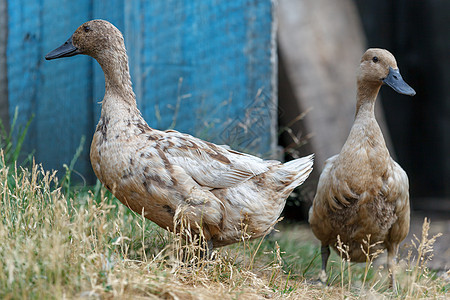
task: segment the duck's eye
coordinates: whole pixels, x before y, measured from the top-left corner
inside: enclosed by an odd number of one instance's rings
[[[374,63],[377,63],[379,60],[377,56],[374,56],[372,60]]]
[[[84,26],[84,31],[86,32],[90,31],[90,27],[88,26]]]

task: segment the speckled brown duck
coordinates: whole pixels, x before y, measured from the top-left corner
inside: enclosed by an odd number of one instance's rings
[[[321,279],[325,281],[327,260],[330,253],[329,246],[336,248],[338,234],[342,242],[349,246],[349,255],[352,262],[365,262],[367,258],[360,247],[369,234],[371,244],[380,242],[372,251],[379,249],[388,249],[388,267],[391,269],[393,259],[396,255],[400,243],[406,236],[409,230],[410,211],[409,204],[409,187],[407,174],[390,156],[383,135],[375,118],[374,108],[377,95],[382,85],[386,84],[399,93],[411,96],[415,95],[415,91],[405,83],[400,74],[394,56],[385,49],[368,49],[362,57],[357,77],[357,93],[356,116],[348,138],[339,154],[328,159],[321,174],[313,204],[310,210],[309,221],[315,235],[322,243],[322,268]],[[392,285],[394,280],[392,275]]]
[[[145,216],[163,228],[173,230],[174,216],[183,211],[186,219],[196,228],[195,224],[202,224],[203,229],[209,248],[222,246],[239,241],[243,235],[243,227],[247,226],[246,232],[253,238],[265,235],[276,222],[284,207],[286,199],[293,189],[305,181],[312,169],[313,159],[312,155],[283,164],[277,161],[269,161],[225,148],[173,130],[162,131],[150,128],[137,108],[129,73],[128,60],[123,38],[121,32],[109,22],[102,20],[92,20],[81,25],[67,42],[48,54],[45,59],[53,59],[82,54],[88,55],[96,59],[103,69],[105,77],[105,93],[102,103],[101,116],[94,135],[90,152],[91,164],[98,179],[124,204],[140,215],[143,211]]]

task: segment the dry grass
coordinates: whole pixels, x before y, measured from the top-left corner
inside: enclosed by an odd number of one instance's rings
[[[350,264],[336,255],[332,256],[330,281],[327,287],[314,283],[319,271],[318,249],[308,236],[299,236],[295,226],[288,227],[266,239],[242,243],[214,251],[212,260],[198,259],[201,241],[186,241],[189,226],[181,226],[178,233],[168,233],[142,217],[130,212],[99,185],[87,191],[79,190],[75,193],[66,194],[54,173],[43,170],[40,166],[33,165],[30,170],[5,166],[0,169],[1,210],[0,235],[0,299],[100,298],[231,299],[285,298],[296,299],[385,298],[448,298],[449,283],[426,268],[426,261],[431,258],[433,243],[437,237],[428,237],[429,222],[425,221],[422,236],[415,241],[409,255],[400,262],[397,272],[400,293],[396,296],[387,288],[386,271],[373,266],[373,260],[378,254],[370,254],[370,240],[367,241],[368,263],[364,266]]]

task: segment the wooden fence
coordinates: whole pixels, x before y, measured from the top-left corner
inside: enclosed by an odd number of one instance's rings
[[[24,125],[30,117],[34,116],[25,145],[25,151],[35,151],[36,160],[43,163],[46,168],[61,169],[63,163],[68,163],[74,155],[82,136],[86,136],[87,142],[75,168],[83,175],[92,178],[88,155],[88,146],[100,113],[100,104],[104,91],[104,77],[101,69],[92,58],[81,56],[48,62],[44,60],[44,55],[66,41],[77,27],[87,20],[99,18],[109,20],[123,32],[128,51],[131,75],[139,107],[150,126],[160,129],[173,128],[214,142],[228,144],[236,148],[268,156],[274,153],[276,142],[276,51],[272,1],[232,0],[215,0],[193,1],[189,0],[133,1],[74,1],[46,0],[41,1],[19,0],[8,2],[8,30],[7,53],[8,103],[10,118],[16,106],[20,109],[19,124]]]

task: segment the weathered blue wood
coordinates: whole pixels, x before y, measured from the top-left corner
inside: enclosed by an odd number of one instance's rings
[[[8,3],[9,25],[7,52],[8,88],[9,92],[10,116],[13,116],[15,107],[19,105],[20,113],[18,123],[23,126],[34,113],[36,108],[36,99],[37,89],[39,85],[39,41],[40,36],[39,31],[39,22],[38,18],[29,18],[28,16],[35,15],[39,15],[40,8],[37,3],[31,3],[27,6],[21,1],[11,1]],[[29,134],[24,146],[28,150],[34,146],[36,141],[36,131],[34,127],[29,129]]]
[[[175,123],[178,130],[201,136],[214,142],[231,144],[237,148],[259,153],[266,153],[270,151],[275,138],[269,131],[276,126],[274,118],[275,100],[273,96],[274,88],[273,82],[274,70],[273,58],[272,6],[270,1],[144,1],[142,7],[138,8],[141,15],[137,19],[142,23],[140,52],[145,54],[139,65],[142,83],[138,88],[143,90],[139,104],[145,117],[151,125],[159,128],[168,128]],[[227,133],[239,128],[245,121],[249,121],[249,128],[238,130],[237,137]],[[265,97],[259,98],[260,102],[256,104],[255,99],[259,88],[263,88]],[[252,120],[246,120],[245,112],[253,111]],[[244,135],[245,141],[241,141],[240,135]],[[174,111],[179,104],[178,114]],[[180,77],[183,81],[179,87]]]
[[[44,55],[64,42],[81,23],[93,18],[107,19],[114,24],[123,32],[130,59],[130,70],[139,108],[150,125],[160,129],[174,128],[218,143],[231,144],[234,148],[267,155],[274,149],[276,124],[275,72],[276,68],[272,1],[231,0],[179,1],[172,0],[158,1],[87,1],[67,1],[45,0],[41,1],[21,0],[9,2],[9,26],[8,65],[10,112],[17,105],[21,108],[20,123],[24,125],[32,113],[36,114],[26,145],[26,151],[36,150],[36,159],[48,168],[61,169],[62,164],[70,162],[82,135],[87,137],[86,149],[75,168],[83,174],[92,174],[88,158],[88,146],[100,113],[100,104],[104,91],[104,76],[98,64],[89,57],[81,56],[48,62],[44,61]],[[255,99],[261,88],[263,93]]]
[[[0,0],[0,118],[1,122],[5,129],[9,131],[9,116],[8,93],[7,76],[6,53],[7,37],[8,25],[7,20],[8,22],[7,1],[5,0]]]
[[[7,52],[8,66],[10,113],[18,106],[20,110],[20,123],[24,125],[33,113],[35,117],[30,129],[25,147],[25,152],[34,150],[37,162],[44,162],[46,168],[62,169],[62,163],[69,163],[74,155],[82,135],[86,135],[92,126],[92,112],[90,106],[92,94],[91,71],[91,61],[86,57],[62,61],[46,62],[43,57],[48,51],[63,43],[77,26],[89,18],[90,14],[90,0],[77,1],[76,5],[71,1],[46,0],[42,1],[31,1],[22,0],[9,2],[9,36]],[[90,167],[86,150],[77,166],[81,170],[86,171]]]

